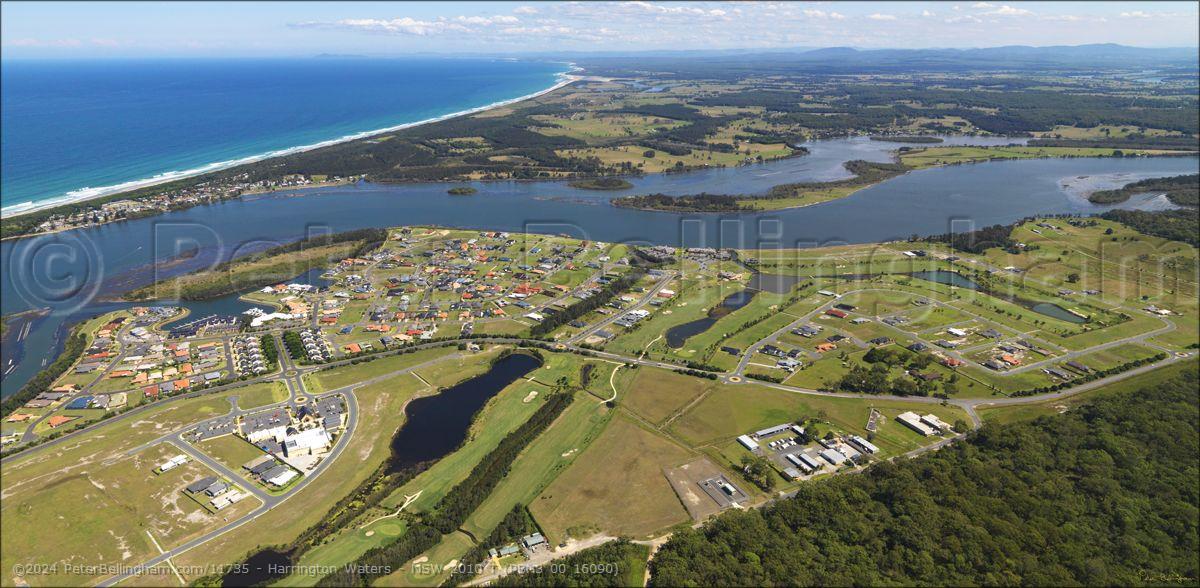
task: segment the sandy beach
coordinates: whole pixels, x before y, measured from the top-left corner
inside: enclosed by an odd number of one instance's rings
[[[247,164],[367,138],[381,134],[413,128],[464,116],[472,115],[542,96],[571,84],[584,78],[572,73],[562,73],[555,84],[542,90],[514,98],[418,121],[356,133],[325,141],[273,151],[247,157],[212,163],[195,169],[167,172],[152,177],[104,187],[78,189],[62,196],[41,201],[16,204],[0,209],[0,214],[6,217],[12,217],[109,196],[214,172]],[[576,72],[580,69],[572,63],[569,72]]]

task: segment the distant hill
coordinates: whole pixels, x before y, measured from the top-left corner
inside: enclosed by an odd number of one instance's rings
[[[604,75],[606,67],[628,67],[631,60],[637,60],[637,69],[676,71],[688,76],[717,71],[734,72],[758,71],[764,73],[814,73],[930,71],[964,72],[971,71],[1074,71],[1126,69],[1139,68],[1196,78],[1195,70],[1200,62],[1196,48],[1145,48],[1111,44],[1092,44],[1073,46],[1008,46],[967,49],[942,48],[934,49],[858,49],[850,47],[800,48],[753,52],[745,51],[663,52],[643,54],[599,54],[572,56],[593,73]]]

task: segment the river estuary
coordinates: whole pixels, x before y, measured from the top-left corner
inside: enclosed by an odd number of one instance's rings
[[[162,277],[202,269],[230,258],[311,235],[367,227],[426,224],[495,230],[565,234],[594,240],[693,246],[784,248],[884,241],[1011,222],[1035,214],[1092,214],[1111,209],[1090,204],[1076,186],[1117,186],[1136,178],[1198,173],[1198,158],[1091,158],[1003,161],[920,170],[868,188],[845,199],[803,208],[742,215],[681,214],[623,209],[608,204],[611,198],[630,194],[761,193],[778,184],[802,181],[827,181],[848,176],[840,163],[854,159],[885,161],[901,144],[850,138],[811,143],[808,156],[748,166],[632,178],[633,188],[622,192],[590,192],[572,189],[561,182],[477,182],[475,196],[448,196],[446,183],[399,185],[360,184],[253,196],[149,218],[0,243],[5,269],[0,291],[4,315],[48,307],[50,314],[34,321],[22,339],[3,346],[3,395],[12,394],[60,350],[67,328],[77,321],[125,304],[111,301],[124,292]],[[1170,207],[1164,198],[1136,197],[1120,207],[1150,209]],[[1012,139],[952,138],[946,144],[1007,144]],[[226,300],[203,304],[233,304]]]

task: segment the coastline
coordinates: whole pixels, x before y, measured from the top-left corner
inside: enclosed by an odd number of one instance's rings
[[[568,63],[569,69],[556,75],[557,81],[550,87],[525,95],[439,116],[383,128],[365,131],[311,144],[280,149],[246,157],[218,162],[187,170],[164,172],[151,177],[98,188],[81,188],[60,196],[41,201],[20,203],[0,208],[0,216],[14,217],[119,194],[224,170],[243,165],[359,140],[385,133],[394,132],[480,113],[542,96],[567,86],[584,78],[574,72],[582,71],[573,63]]]

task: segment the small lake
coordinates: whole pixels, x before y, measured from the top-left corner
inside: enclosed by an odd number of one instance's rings
[[[981,289],[977,283],[957,272],[945,270],[932,270],[926,271],[911,272],[910,276],[920,279],[946,285],[973,290]]]
[[[726,296],[719,304],[708,311],[707,316],[668,329],[665,335],[666,342],[669,347],[677,349],[683,347],[687,339],[706,331],[721,318],[747,305],[754,297],[757,292],[748,288]]]
[[[731,294],[709,312],[707,316],[671,328],[664,334],[668,346],[677,349],[682,347],[686,340],[706,331],[722,317],[748,304],[758,292],[768,292],[778,294],[788,294],[803,278],[796,276],[754,272],[745,290]]]
[[[788,294],[799,283],[804,279],[800,276],[759,273],[755,271],[747,287],[748,290],[755,291],[764,291],[776,294]]]
[[[1043,302],[1034,304],[1028,308],[1033,311],[1057,319],[1076,324],[1083,324],[1088,322],[1088,319],[1073,313],[1066,309],[1056,304]]]
[[[529,354],[515,352],[495,361],[487,372],[445,389],[434,395],[413,399],[404,408],[406,419],[392,439],[387,473],[396,473],[417,465],[437,461],[460,447],[465,440],[476,414],[487,402],[505,388],[541,365],[541,360]],[[272,549],[265,549],[255,553],[246,559],[246,573],[228,574],[222,578],[222,586],[250,586],[261,585],[285,576],[284,570],[293,563],[291,554]]]
[[[915,272],[908,274],[913,277],[946,285],[978,291],[997,296],[1026,308],[1034,312],[1060,320],[1076,324],[1083,324],[1088,322],[1087,318],[1076,314],[1056,304],[1045,302],[1036,302],[1012,296],[1004,296],[983,290],[978,283],[954,271],[942,270],[932,270]]]
[[[389,473],[397,472],[422,463],[438,460],[457,449],[465,440],[476,414],[487,402],[505,388],[541,365],[541,360],[531,355],[515,352],[494,362],[486,373],[473,377],[433,395],[414,399],[405,408],[406,421],[391,441],[392,454],[388,466]]]

